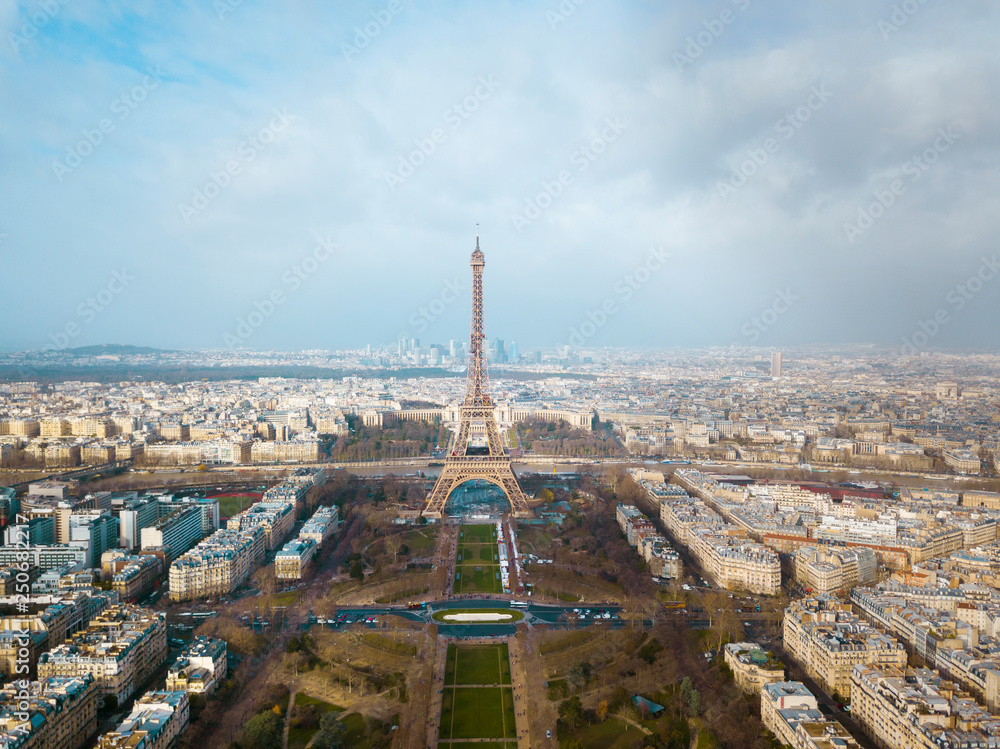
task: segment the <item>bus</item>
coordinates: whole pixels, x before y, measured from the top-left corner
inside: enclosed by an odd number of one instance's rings
[[[528,603],[523,601],[514,600],[510,601],[510,608],[528,608]]]

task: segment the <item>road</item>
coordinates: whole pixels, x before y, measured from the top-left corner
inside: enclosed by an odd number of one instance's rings
[[[338,629],[346,625],[360,623],[374,629],[382,625],[382,618],[396,616],[408,621],[427,624],[434,622],[439,628],[441,634],[453,637],[480,636],[496,636],[493,631],[498,631],[502,634],[513,634],[517,624],[444,624],[433,620],[432,615],[437,612],[452,610],[483,609],[507,609],[524,613],[523,622],[532,625],[544,624],[549,626],[572,628],[589,626],[596,623],[605,624],[613,628],[620,628],[625,624],[619,617],[621,607],[614,605],[592,605],[560,606],[544,604],[530,604],[525,608],[511,606],[509,598],[459,599],[428,601],[426,607],[419,610],[412,610],[402,606],[367,606],[338,608],[332,618],[321,621],[313,615],[303,622],[302,629],[316,624]]]

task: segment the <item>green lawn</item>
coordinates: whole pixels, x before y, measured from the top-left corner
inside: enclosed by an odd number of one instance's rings
[[[457,567],[454,587],[455,593],[472,592],[499,593],[503,591],[498,565],[468,564]]]
[[[364,717],[358,713],[351,713],[340,720],[346,725],[348,729],[344,744],[350,747],[359,747],[365,745],[366,727],[366,723]]]
[[[314,705],[317,719],[326,712],[341,712],[345,709],[334,704],[315,698],[303,693],[298,693],[296,697],[295,710],[308,705]],[[289,749],[304,749],[315,733],[316,728],[289,728]]]
[[[449,687],[445,691],[442,713],[441,738],[451,739],[474,738],[513,738],[515,734],[513,708],[505,704],[512,700],[510,688],[494,687],[471,687],[461,688]],[[504,692],[509,696],[505,701]]]
[[[423,556],[425,552],[432,551],[436,543],[437,528],[433,529],[423,529],[411,531],[404,536],[405,542],[409,548],[411,555],[418,556]]]
[[[516,732],[512,687],[508,686],[492,686],[496,684],[507,685],[511,683],[508,645],[448,645],[445,679],[446,688],[443,695],[440,736],[441,740],[479,738],[515,738]]]
[[[484,562],[490,564],[495,564],[499,563],[499,555],[495,544],[462,543],[458,546],[456,559],[457,563]]]
[[[492,645],[448,646],[445,685],[510,684],[509,652],[506,644]]]
[[[482,524],[478,525],[469,525],[463,526],[460,532],[459,541],[475,543],[496,543],[496,537],[495,526],[491,524]]]
[[[626,749],[632,746],[634,741],[642,736],[642,732],[633,726],[628,725],[613,717],[609,717],[604,722],[582,727],[578,730],[568,735],[560,733],[559,739],[575,738],[586,749]]]
[[[227,518],[235,515],[261,499],[262,494],[252,493],[245,494],[237,494],[221,496],[218,497],[220,517]]]
[[[279,593],[274,596],[274,606],[290,606],[295,603],[303,591],[301,590],[292,590],[280,593]]]

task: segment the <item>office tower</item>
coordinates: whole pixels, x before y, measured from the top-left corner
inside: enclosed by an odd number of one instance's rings
[[[782,352],[773,352],[771,359],[771,376],[776,379],[782,376]]]
[[[515,341],[511,341],[508,355],[510,363],[517,363],[519,358],[519,354],[518,347]]]

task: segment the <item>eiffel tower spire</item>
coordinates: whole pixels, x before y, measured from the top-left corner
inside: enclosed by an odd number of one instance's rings
[[[484,330],[483,273],[486,258],[479,245],[479,234],[477,225],[476,247],[471,256],[473,286],[469,360],[467,372],[467,390],[464,401],[460,409],[459,428],[446,458],[445,465],[427,501],[423,514],[429,517],[442,517],[447,500],[453,490],[466,481],[481,480],[492,483],[504,491],[516,517],[532,516],[526,497],[520,487],[513,472],[510,459],[503,447],[489,390],[489,381],[484,348],[485,339]],[[485,432],[486,448],[471,447],[470,443],[474,431],[478,433]]]

